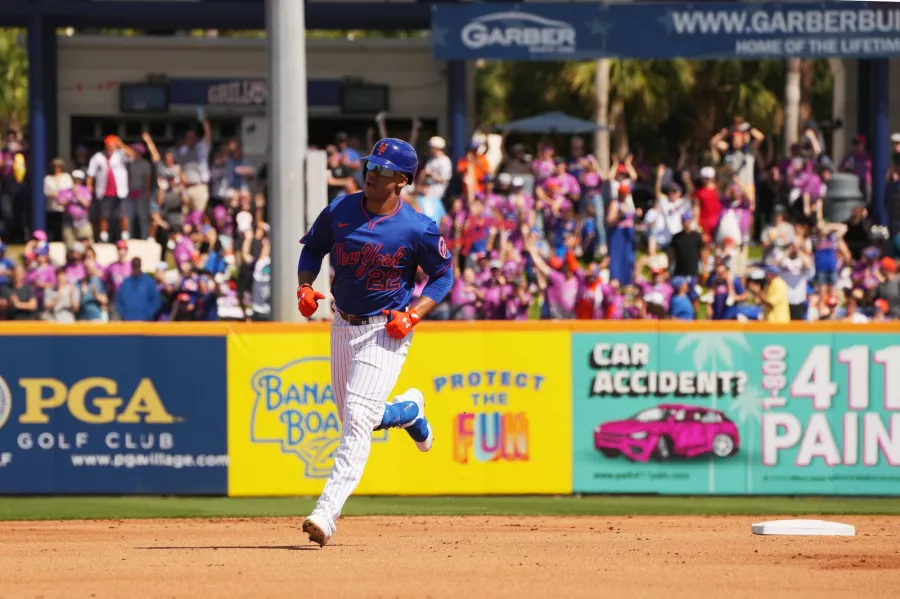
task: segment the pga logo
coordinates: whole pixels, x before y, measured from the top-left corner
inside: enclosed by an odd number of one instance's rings
[[[0,429],[2,429],[11,414],[12,402],[12,396],[9,387],[4,379],[0,376]]]
[[[470,49],[480,49],[491,46],[516,47],[523,47],[534,53],[573,53],[576,46],[576,30],[568,23],[518,11],[509,11],[489,14],[473,20],[461,29],[461,42]]]

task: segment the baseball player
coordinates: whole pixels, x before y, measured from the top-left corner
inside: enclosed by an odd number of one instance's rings
[[[420,451],[430,451],[433,442],[432,429],[424,414],[424,394],[413,388],[385,403],[397,380],[411,344],[414,326],[440,303],[453,285],[452,257],[433,220],[415,210],[399,198],[402,188],[414,181],[418,164],[416,152],[407,142],[388,137],[377,142],[369,155],[363,158],[365,175],[364,190],[338,198],[326,207],[300,242],[304,244],[298,266],[298,308],[305,317],[312,316],[324,295],[311,288],[325,255],[330,253],[334,276],[331,289],[336,306],[331,331],[331,373],[336,407],[342,422],[341,442],[335,454],[333,469],[313,512],[302,525],[310,540],[324,547],[334,533],[343,506],[360,481],[370,451],[372,431],[404,427]],[[430,277],[420,299],[410,307],[418,266]]]

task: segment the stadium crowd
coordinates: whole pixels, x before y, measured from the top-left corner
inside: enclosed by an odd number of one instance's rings
[[[564,153],[549,143],[541,143],[533,156],[519,143],[491,158],[484,135],[476,135],[464,157],[454,166],[443,138],[433,137],[424,144],[417,180],[404,190],[404,201],[434,219],[456,257],[456,282],[447,300],[431,316],[436,319],[635,319],[845,320],[864,322],[900,318],[899,236],[892,239],[884,227],[873,227],[864,206],[855,209],[849,223],[828,222],[824,199],[832,172],[855,173],[866,198],[871,187],[871,162],[864,137],[855,138],[852,151],[835,166],[812,122],[786,159],[766,156],[763,134],[738,117],[711,140],[709,151],[700,156],[682,155],[654,166],[641,151],[616,158],[606,171],[575,136]],[[8,135],[0,157],[0,237],[27,232],[24,252],[13,262],[0,241],[0,319],[60,321],[269,320],[270,245],[266,206],[266,168],[253,168],[234,139],[214,146],[206,120],[199,131],[188,130],[174,147],[159,149],[147,132],[129,146],[113,135],[105,138],[105,148],[93,155],[79,147],[71,164],[56,158],[44,183],[48,230],[30,232],[21,214],[27,179],[27,151],[14,132]],[[361,188],[361,153],[386,133],[382,117],[362,141],[342,133],[327,148],[329,201]],[[158,242],[158,264],[143,264],[132,250],[137,239]],[[900,167],[891,168],[889,202],[900,197]],[[98,261],[97,244],[115,243],[116,259]],[[57,262],[50,256],[54,241],[64,244],[64,256]],[[420,127],[416,121],[407,137],[416,146]],[[420,271],[415,292],[420,293],[427,281]],[[893,136],[895,157],[900,156],[900,134]]]

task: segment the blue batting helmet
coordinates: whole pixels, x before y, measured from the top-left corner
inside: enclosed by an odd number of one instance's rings
[[[418,165],[417,153],[409,143],[395,138],[387,138],[377,141],[370,154],[361,159],[383,167],[408,174],[411,182],[415,177]]]

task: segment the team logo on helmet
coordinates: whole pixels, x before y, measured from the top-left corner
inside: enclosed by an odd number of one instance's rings
[[[445,259],[447,258],[449,254],[447,246],[445,240],[442,235],[439,240],[438,248],[440,256]]]
[[[381,142],[378,146],[376,150],[377,155],[382,155],[387,151],[389,147],[387,143],[385,142]]]

